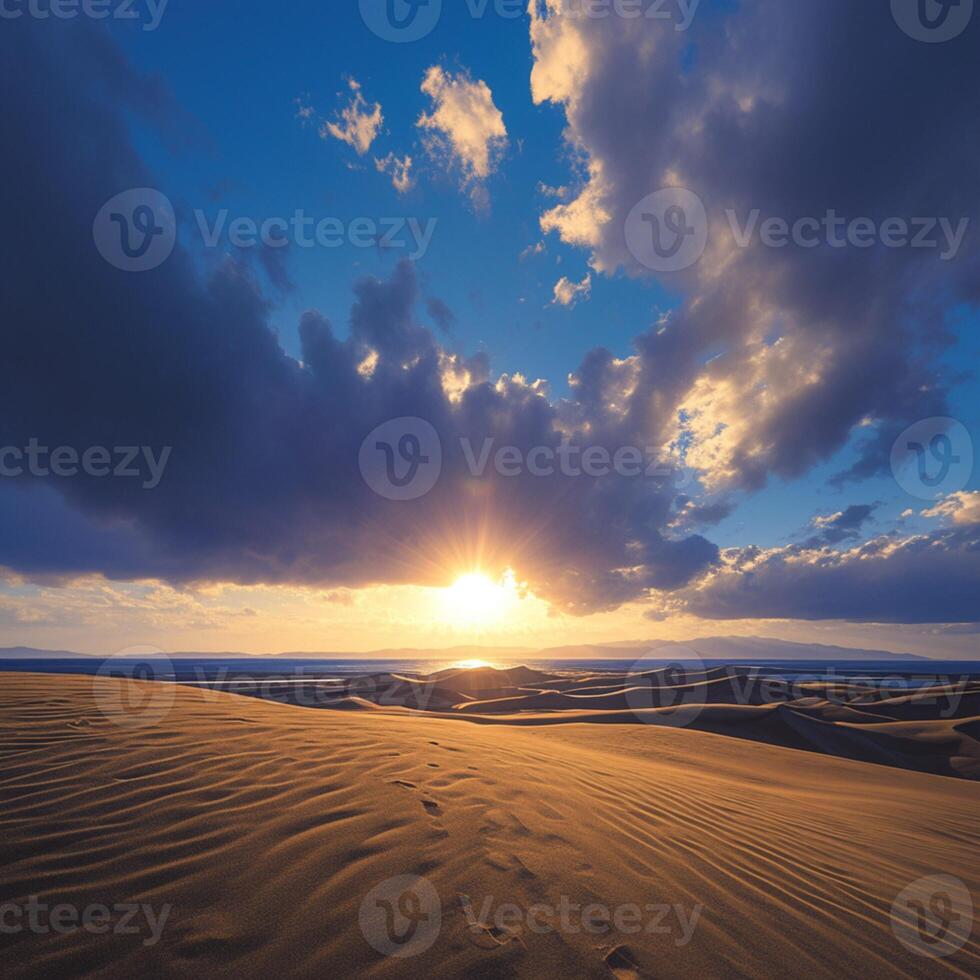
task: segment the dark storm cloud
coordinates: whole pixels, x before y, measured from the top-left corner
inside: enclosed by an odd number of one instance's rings
[[[615,606],[650,589],[681,587],[717,560],[717,549],[701,537],[667,538],[672,494],[647,480],[469,476],[459,438],[519,447],[558,446],[564,436],[583,445],[587,410],[550,404],[543,389],[512,377],[490,384],[485,354],[467,360],[448,355],[414,316],[421,298],[412,265],[399,264],[387,280],[366,279],[355,285],[348,335],[342,339],[324,317],[312,310],[300,322],[301,359],[287,357],[269,325],[269,306],[247,264],[227,261],[205,279],[180,245],[161,267],[138,274],[120,272],[102,259],[93,244],[92,219],[106,201],[127,188],[159,185],[132,148],[120,104],[166,127],[173,111],[160,87],[144,85],[99,33],[82,26],[22,21],[0,34],[2,93],[0,183],[4,221],[4,384],[0,390],[0,446],[25,446],[32,437],[47,446],[173,446],[164,480],[150,493],[134,481],[81,476],[66,480],[23,477],[0,486],[0,563],[36,579],[99,571],[110,577],[358,586],[370,582],[439,582],[478,562],[491,571],[513,565],[538,593],[577,613]],[[429,496],[411,503],[392,503],[370,492],[357,468],[360,443],[376,425],[402,415],[425,418],[438,430],[447,454],[443,478]],[[618,447],[620,438],[637,430],[596,420],[586,444]],[[441,377],[450,369],[469,381],[451,399]],[[285,288],[284,268],[266,266],[268,276]]]

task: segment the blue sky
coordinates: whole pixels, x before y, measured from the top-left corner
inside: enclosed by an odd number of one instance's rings
[[[533,106],[528,85],[532,57],[525,19],[508,21],[490,13],[478,21],[470,17],[464,4],[447,6],[439,26],[428,38],[406,45],[385,43],[365,28],[355,5],[299,2],[269,18],[266,11],[217,2],[203,12],[176,5],[167,10],[166,29],[148,33],[125,31],[128,52],[137,64],[168,79],[181,106],[198,119],[214,153],[188,153],[178,160],[160,153],[150,154],[185,207],[260,217],[292,213],[298,207],[317,217],[408,216],[438,219],[437,233],[420,269],[433,293],[449,304],[457,318],[455,343],[467,352],[488,348],[495,369],[549,379],[562,394],[566,376],[589,346],[602,344],[627,353],[632,336],[651,323],[670,298],[654,284],[627,281],[595,283],[595,299],[604,312],[598,329],[593,309],[561,310],[550,306],[554,284],[563,274],[579,282],[588,271],[587,256],[552,237],[544,255],[520,261],[523,250],[542,240],[538,217],[548,202],[537,190],[539,182],[555,187],[569,183],[570,155],[562,141],[563,115],[554,105]],[[490,182],[491,210],[485,215],[463,206],[455,180],[430,166],[413,192],[401,197],[373,167],[372,156],[408,152],[421,159],[416,119],[430,106],[419,88],[427,67],[468,68],[474,77],[486,80],[505,119],[511,143],[500,171]],[[292,255],[289,270],[300,288],[278,306],[284,344],[296,351],[295,326],[303,310],[318,307],[342,329],[348,315],[351,280],[363,274],[385,275],[397,259],[349,249],[326,252]],[[296,118],[296,98],[308,98],[325,117],[346,101],[349,76],[361,83],[366,99],[384,106],[385,128],[365,158],[337,140],[318,140],[315,127],[303,128]],[[213,188],[228,189],[212,204]]]

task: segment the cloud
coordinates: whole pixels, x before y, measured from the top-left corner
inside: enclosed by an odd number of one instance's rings
[[[975,526],[956,531],[945,531],[902,539],[889,536],[878,537],[845,551],[805,549],[798,546],[764,551],[755,547],[724,552],[722,565],[698,585],[678,593],[671,608],[705,618],[722,620],[755,619],[847,620],[857,622],[896,623],[975,623],[977,616],[977,584],[980,580],[980,534]]]
[[[420,90],[432,99],[432,111],[419,116],[417,126],[427,135],[426,148],[432,157],[460,170],[463,188],[468,191],[475,202],[480,202],[486,194],[484,183],[496,170],[507,145],[507,131],[502,114],[494,103],[491,90],[483,80],[473,80],[467,70],[454,74],[432,65],[426,73]]]
[[[532,98],[559,106],[565,114],[569,156],[577,165],[568,196],[541,214],[541,230],[585,251],[596,272],[660,280],[682,300],[668,322],[637,338],[641,380],[631,397],[631,412],[648,413],[654,433],[689,446],[687,460],[711,490],[758,489],[774,476],[795,479],[852,443],[856,460],[838,480],[842,483],[888,472],[891,444],[909,423],[947,414],[950,377],[939,358],[950,337],[946,311],[980,299],[980,241],[974,233],[980,214],[970,175],[980,166],[979,97],[951,98],[950,91],[979,92],[980,64],[964,41],[943,45],[917,44],[897,29],[887,5],[833,0],[803,11],[777,0],[702,9],[686,33],[651,19],[564,17],[561,0],[539,0],[531,6]],[[849,219],[930,216],[973,221],[955,260],[941,261],[938,249],[766,246],[756,236],[737,246],[726,212],[733,212],[742,226],[756,208],[760,219],[823,217],[832,209]],[[707,215],[707,246],[699,261],[677,272],[658,273],[634,255],[627,243],[626,224],[640,202],[663,187],[685,187],[702,199]],[[914,167],[894,167],[894,160],[914,161]]]
[[[934,507],[922,512],[922,516],[926,517],[947,519],[958,525],[967,525],[980,524],[980,491],[963,491],[950,495]]]
[[[369,104],[363,95],[360,84],[351,77],[349,84],[351,94],[349,102],[336,112],[334,120],[323,121],[319,134],[325,139],[329,136],[350,145],[361,157],[368,152],[383,124],[382,107],[380,103]],[[305,119],[302,113],[311,107],[301,107],[299,115]]]
[[[400,193],[407,193],[414,185],[414,180],[411,173],[414,159],[408,154],[402,158],[397,157],[394,153],[389,153],[385,158],[375,158],[375,165],[378,172],[388,174],[391,178],[393,187]]]
[[[448,334],[452,333],[456,318],[454,313],[444,301],[437,297],[429,297],[426,303],[426,307],[427,311],[437,325],[444,333]]]
[[[302,126],[315,122],[316,117],[316,112],[315,108],[309,100],[309,96],[294,99],[294,104],[296,107],[296,118],[300,120]]]
[[[809,537],[804,546],[808,548],[819,548],[858,538],[863,527],[868,522],[879,505],[875,504],[851,505],[844,510],[830,515],[814,517],[810,527],[817,529],[818,533]]]
[[[539,194],[548,197],[552,197],[561,200],[565,200],[569,195],[569,189],[565,186],[554,187],[539,181],[537,185],[537,190]]]
[[[563,276],[554,286],[553,304],[573,308],[579,300],[586,301],[591,297],[592,279],[591,274],[587,274],[580,283],[576,283]]]
[[[714,525],[720,523],[732,514],[735,509],[735,503],[731,499],[697,502],[681,494],[677,499],[677,515],[673,527],[690,527]]]

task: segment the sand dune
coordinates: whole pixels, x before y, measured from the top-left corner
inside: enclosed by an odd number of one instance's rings
[[[318,684],[309,680],[238,681],[228,690],[285,703],[346,710],[407,709],[489,725],[544,726],[571,724],[644,724],[677,726],[856,760],[948,776],[980,780],[980,679],[967,677],[940,683],[925,675],[919,681],[913,673],[886,680],[797,680],[778,667],[720,666],[702,669],[674,666],[627,674],[566,671],[549,673],[521,666],[508,668],[448,669],[428,675],[375,674]],[[909,690],[896,691],[896,681],[909,685]]]
[[[975,976],[980,972],[980,946],[975,939],[941,962],[918,955],[897,941],[890,925],[891,903],[908,884],[924,876],[952,873],[979,895],[980,785],[694,731],[638,724],[534,726],[480,724],[359,701],[360,712],[317,711],[187,687],[90,678],[26,675],[6,676],[0,700],[0,904],[28,902],[148,906],[160,926],[161,910],[170,907],[157,942],[149,945],[149,915],[139,935],[23,933],[3,935],[4,977],[177,977],[514,977]],[[409,960],[383,956],[367,938],[377,920],[359,915],[378,884],[399,875],[424,876],[441,907],[441,926],[419,926],[427,947]],[[630,913],[608,932],[584,931],[585,911],[554,921],[557,910],[592,905],[609,910],[640,909],[639,934]],[[832,725],[786,707],[720,706],[709,710],[804,718],[800,738]],[[889,724],[854,726],[879,740]]]

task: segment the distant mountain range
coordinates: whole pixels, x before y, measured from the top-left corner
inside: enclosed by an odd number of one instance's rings
[[[287,652],[264,655],[293,659],[437,660],[459,660],[512,661],[518,659],[545,660],[591,660],[610,659],[621,660],[648,656],[654,659],[689,659],[692,653],[704,660],[885,661],[929,661],[929,657],[887,651],[791,642],[777,639],[753,637],[708,637],[679,643],[672,641],[626,641],[553,647],[549,648],[458,646],[445,649],[384,649],[361,654],[338,652]],[[29,659],[64,659],[105,655],[41,650],[25,647],[0,648],[0,660]],[[246,658],[253,655],[232,652],[218,653],[166,653],[169,658]]]

